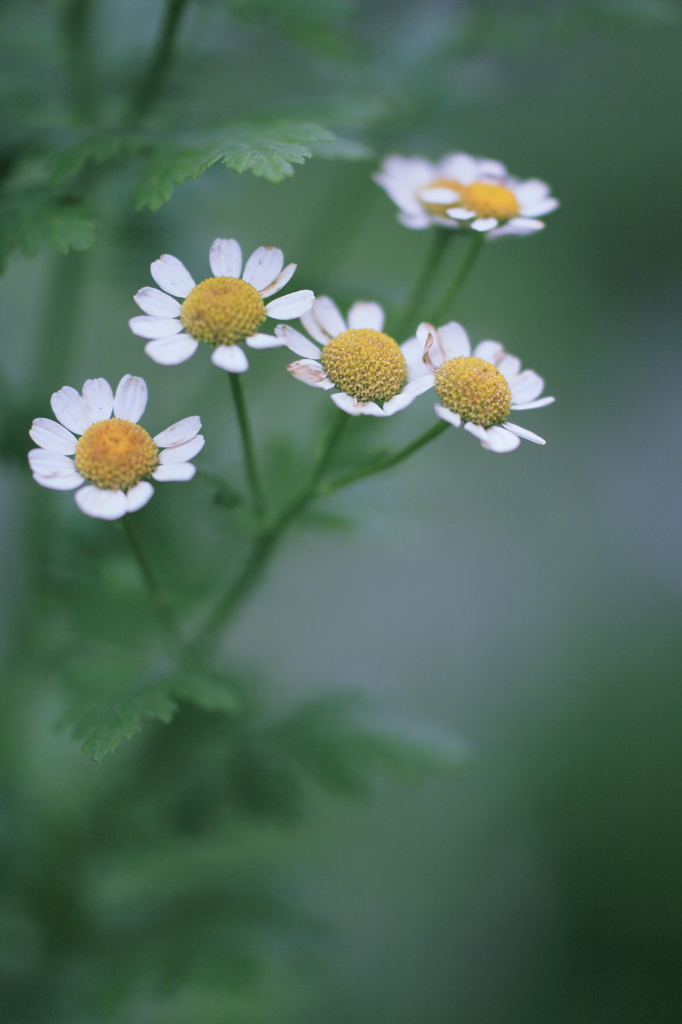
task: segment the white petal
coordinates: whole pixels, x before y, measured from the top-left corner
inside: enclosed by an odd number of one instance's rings
[[[560,204],[558,199],[551,196],[531,203],[522,204],[521,209],[521,213],[524,218],[535,218],[540,217],[552,212],[558,208]]]
[[[167,319],[149,316],[138,316],[131,318],[128,322],[131,332],[139,337],[150,339],[156,339],[168,337],[179,333],[183,330],[183,326],[179,319]]]
[[[510,385],[520,373],[521,361],[516,357],[506,353],[497,364],[498,369],[506,379]]]
[[[341,392],[336,392],[330,396],[333,402],[343,411],[353,416],[359,416],[363,414],[363,406],[375,403],[361,403],[348,394]]]
[[[195,436],[201,428],[201,421],[200,417],[195,415],[183,419],[173,424],[157,435],[153,439],[155,444],[159,447],[163,448],[185,443]]]
[[[488,237],[492,239],[502,237],[507,235],[526,236],[537,232],[545,227],[544,222],[536,219],[516,217],[490,232]]]
[[[505,353],[502,345],[498,342],[490,340],[486,340],[479,343],[474,350],[473,355],[495,365],[501,360]]]
[[[507,175],[507,170],[504,164],[498,161],[487,159],[479,159],[477,162],[477,176],[483,176],[495,178],[505,178]]]
[[[127,514],[128,508],[125,493],[121,490],[114,490],[102,489],[92,485],[88,485],[82,488],[74,495],[76,503],[80,510],[91,517],[107,520],[116,520]]]
[[[442,205],[457,203],[461,198],[460,193],[450,188],[438,186],[428,186],[419,190],[418,197],[422,203]]]
[[[172,295],[185,298],[195,286],[195,282],[180,260],[171,255],[165,254],[151,264],[151,275],[158,285],[165,291]]]
[[[192,479],[196,473],[196,466],[190,462],[160,465],[152,473],[153,479],[160,482],[183,481],[188,481]]]
[[[423,345],[415,337],[405,342],[400,346],[406,361],[408,369],[408,382],[428,374],[431,374],[431,370],[425,365],[422,358],[423,354]]]
[[[422,359],[426,366],[431,370],[436,369],[448,358],[443,347],[440,342],[439,334],[435,327],[427,322],[422,322],[417,329],[417,341],[422,347]]]
[[[520,445],[520,438],[503,427],[496,426],[485,429],[478,427],[477,431],[470,429],[477,425],[471,424],[465,424],[465,429],[479,438],[483,447],[496,453],[506,453],[514,450]]]
[[[507,421],[504,425],[504,429],[511,432],[521,438],[523,438],[538,444],[545,445],[546,441],[533,432]]]
[[[373,176],[373,180],[382,187],[397,206],[406,214],[419,215],[422,211],[417,195],[419,189],[426,186],[440,176],[435,165],[422,158],[407,158],[392,154],[384,160],[381,171]]]
[[[437,403],[436,402],[434,409],[438,417],[455,427],[459,427],[461,424],[461,419],[460,415]]]
[[[300,319],[302,324],[313,339],[323,346],[327,344],[331,337],[322,328],[318,323],[315,317],[314,308],[301,315]]]
[[[512,404],[512,409],[519,411],[523,411],[540,408],[553,404],[556,398],[548,396],[530,402],[519,404]]]
[[[82,393],[93,423],[110,418],[113,407],[113,392],[108,382],[102,378],[85,380]]]
[[[28,451],[28,460],[32,472],[42,477],[63,477],[68,476],[76,472],[73,460],[63,454],[41,448]]]
[[[241,373],[247,371],[249,367],[248,359],[244,351],[237,344],[232,345],[219,345],[214,348],[211,357],[211,362],[218,367],[229,372],[236,373]]]
[[[125,493],[127,508],[128,513],[137,511],[147,504],[153,495],[154,489],[150,482],[146,481],[141,481]]]
[[[313,308],[313,313],[317,322],[331,339],[346,330],[346,324],[338,308],[331,298],[327,296],[320,296],[315,300]]]
[[[74,455],[76,448],[76,439],[72,433],[56,422],[47,418],[40,417],[35,419],[28,434],[38,446],[49,451],[66,455]]]
[[[114,400],[114,415],[118,418],[124,419],[136,423],[138,422],[145,410],[148,398],[148,392],[146,383],[142,378],[126,374],[119,383]]]
[[[297,264],[291,263],[284,268],[270,285],[260,290],[261,297],[266,298],[280,290],[289,282],[297,268]]]
[[[514,192],[518,201],[522,205],[529,204],[533,202],[539,202],[547,198],[550,192],[550,187],[543,181],[539,179],[528,179],[516,183],[514,187]]]
[[[528,368],[516,377],[511,385],[512,400],[514,404],[523,404],[533,401],[540,396],[544,388],[545,382],[538,374]]]
[[[375,302],[368,302],[358,301],[352,305],[348,313],[348,327],[354,329],[368,329],[380,332],[383,330],[385,315],[381,306]]]
[[[84,433],[92,423],[89,411],[84,400],[78,392],[69,386],[65,386],[51,396],[51,407],[57,419],[61,424],[74,433],[79,435]]]
[[[144,287],[135,294],[134,300],[144,313],[154,317],[163,318],[174,318],[180,316],[182,305],[169,295],[153,287]]]
[[[496,227],[499,223],[497,219],[493,217],[487,218],[477,218],[470,222],[469,226],[474,230],[481,232],[486,232]]]
[[[380,407],[376,402],[358,402],[356,403],[361,415],[377,417],[385,417],[390,415],[393,413],[386,412],[385,408]],[[332,400],[336,396],[331,396]],[[394,412],[400,410],[394,409]]]
[[[159,365],[177,365],[189,359],[197,349],[199,342],[187,334],[182,334],[150,341],[144,347],[145,353]]]
[[[408,407],[414,400],[419,395],[428,390],[435,385],[435,377],[429,374],[412,381],[407,384],[398,395],[383,403],[383,411],[385,415],[389,416]]]
[[[461,221],[466,221],[474,219],[476,216],[475,212],[462,207],[454,207],[446,210],[446,215],[454,220]]]
[[[453,321],[439,327],[437,332],[439,341],[447,359],[457,358],[463,356],[469,356],[471,353],[471,347],[467,333],[459,323]]]
[[[46,476],[36,473],[33,474],[33,479],[42,486],[46,488],[63,491],[72,490],[80,486],[85,482],[80,474],[74,471],[72,474],[65,476]]]
[[[283,343],[279,336],[273,336],[261,333],[257,333],[244,339],[247,346],[258,350],[282,347]]]
[[[318,362],[312,359],[305,358],[295,361],[287,366],[287,370],[298,380],[311,386],[328,390],[334,387],[333,382],[328,379],[323,366]]]
[[[172,447],[164,448],[159,455],[159,464],[163,465],[186,462],[190,461],[204,447],[205,439],[200,433],[186,442]]]
[[[297,318],[312,308],[315,298],[314,293],[310,290],[305,289],[274,299],[265,306],[267,315],[275,319],[289,320]]]
[[[399,213],[397,216],[398,221],[404,226],[410,229],[417,230],[422,230],[429,227],[436,220],[423,211],[415,214]]]
[[[258,291],[273,283],[282,269],[284,261],[282,250],[272,246],[261,246],[251,254],[247,262],[242,275],[244,281],[250,284]]]
[[[239,243],[234,239],[228,239],[216,238],[212,244],[209,255],[209,260],[212,272],[217,277],[230,277],[239,278],[241,274],[242,262],[242,253]]]
[[[434,175],[434,179],[444,177],[458,182],[464,185],[469,185],[475,181],[479,173],[479,162],[473,157],[465,153],[454,153],[442,158],[437,167],[437,171]]]
[[[278,338],[292,351],[300,356],[315,359],[319,358],[320,352],[316,345],[299,332],[288,325],[278,325],[275,331]]]

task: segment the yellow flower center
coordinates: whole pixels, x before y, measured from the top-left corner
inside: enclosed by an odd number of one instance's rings
[[[86,430],[77,443],[75,455],[75,467],[85,479],[101,488],[127,490],[153,471],[158,463],[158,448],[146,430],[133,422],[117,418],[96,422]]]
[[[262,297],[252,285],[239,278],[227,277],[213,277],[205,280],[194,287],[182,304],[181,321],[185,329],[193,338],[214,345],[229,345],[234,344],[254,334],[267,317]]]
[[[501,221],[505,221],[519,214],[520,208],[515,195],[511,190],[501,185],[482,182],[476,182],[464,189],[461,205],[474,212],[481,218],[493,217]]]
[[[369,329],[349,329],[336,336],[324,347],[320,359],[330,380],[342,390],[360,402],[377,401],[386,401],[398,394],[407,381],[407,364],[398,343],[384,333]]]
[[[429,184],[428,189],[442,188],[450,190],[458,195],[460,198],[449,201],[445,203],[429,202],[424,200],[420,200],[425,209],[433,215],[446,217],[446,212],[450,207],[461,205],[461,197],[465,190],[465,186],[453,179],[439,178]]]
[[[504,423],[511,411],[512,397],[508,383],[500,371],[490,363],[477,357],[467,356],[447,360],[435,372],[437,394],[444,406],[461,416],[463,422],[471,422],[486,428]]]

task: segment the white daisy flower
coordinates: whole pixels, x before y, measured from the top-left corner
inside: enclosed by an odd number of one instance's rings
[[[130,330],[139,337],[150,339],[145,346],[145,352],[160,365],[177,365],[189,359],[203,340],[214,348],[210,360],[217,366],[234,374],[246,371],[249,365],[246,354],[238,343],[243,341],[254,350],[281,346],[280,339],[257,332],[268,316],[280,320],[296,319],[310,309],[314,300],[313,291],[302,290],[278,297],[266,305],[263,300],[276,293],[288,283],[296,269],[296,264],[284,265],[282,250],[271,246],[260,246],[248,259],[242,273],[242,252],[237,240],[217,238],[212,244],[208,260],[214,275],[196,284],[184,265],[174,256],[165,254],[151,264],[151,276],[164,291],[144,286],[133,298],[146,315],[133,317],[129,322]],[[184,300],[181,304],[173,295]]]
[[[544,380],[532,370],[521,371],[521,361],[516,357],[508,354],[499,342],[487,340],[478,344],[473,352],[466,332],[458,323],[452,322],[437,329],[428,323],[421,323],[416,338],[407,343],[414,351],[423,351],[423,374],[420,379],[435,389],[441,403],[435,405],[436,414],[446,422],[456,427],[460,426],[479,439],[485,449],[499,453],[512,451],[518,447],[522,438],[544,445],[545,439],[507,420],[510,412],[540,408],[555,402],[553,397],[539,398],[544,388]]]
[[[451,228],[468,228],[485,233],[489,239],[506,235],[528,235],[546,226],[537,218],[553,211],[559,206],[558,200],[550,195],[550,186],[538,179],[519,180],[509,175],[504,164],[493,160],[475,158],[465,153],[453,153],[434,163],[420,157],[408,158],[396,155],[388,156],[374,178],[401,210],[397,217],[403,225],[417,230],[434,225]]]
[[[411,367],[401,347],[383,331],[384,311],[378,303],[359,301],[350,308],[346,323],[335,303],[329,297],[321,296],[315,300],[311,310],[300,318],[303,325],[322,349],[292,327],[278,324],[275,333],[293,352],[304,357],[289,365],[288,369],[295,378],[311,386],[325,389],[340,388],[330,396],[339,408],[351,415],[390,416],[410,405],[413,399],[432,385],[421,380],[422,374],[412,373],[418,379],[408,382]],[[421,351],[416,353],[413,345],[408,354],[413,362],[421,359]]]
[[[146,408],[148,393],[143,378],[125,375],[121,380],[114,395],[108,382],[102,378],[85,381],[81,395],[73,388],[65,386],[51,396],[51,405],[58,422],[47,418],[34,419],[29,435],[39,447],[27,453],[34,480],[45,487],[58,490],[76,490],[75,501],[81,511],[95,518],[114,520],[145,506],[154,493],[154,487],[145,477],[151,476],[155,481],[190,481],[197,469],[190,461],[204,446],[200,418],[192,415],[172,425],[153,438],[137,423]]]

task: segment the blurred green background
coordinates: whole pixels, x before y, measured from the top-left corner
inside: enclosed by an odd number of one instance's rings
[[[96,184],[100,238],[92,252],[13,257],[0,287],[3,315],[2,367],[7,385],[0,498],[2,533],[2,641],[8,665],[2,699],[3,893],[0,910],[7,1021],[238,1022],[405,1024],[665,1024],[679,1020],[682,956],[680,688],[680,318],[682,26],[679,5],[662,3],[360,3],[311,3],[292,5],[305,30],[289,32],[287,5],[202,3],[188,9],[157,121],[161,129],[264,107],[317,119],[374,151],[364,162],[310,161],[279,185],[217,167],[179,189],[158,213],[132,211],[128,166],[113,170]],[[154,432],[182,416],[201,412],[207,443],[199,464],[240,483],[235,431],[225,379],[197,355],[179,371],[153,365],[125,326],[152,259],[171,251],[201,278],[214,236],[237,237],[245,250],[272,243],[300,265],[294,284],[332,295],[343,308],[359,297],[399,310],[430,240],[397,224],[391,202],[369,177],[385,152],[438,156],[459,149],[504,161],[515,175],[546,179],[563,205],[538,236],[488,244],[455,312],[475,341],[494,337],[546,378],[557,405],[522,416],[548,443],[493,457],[460,431],[448,431],[410,463],[317,506],[325,513],[292,536],[225,646],[224,661],[250,678],[268,679],[268,715],[316,693],[354,687],[400,718],[434,721],[455,730],[474,751],[466,773],[409,789],[380,786],[371,802],[308,800],[300,820],[257,757],[263,737],[244,741],[257,767],[241,789],[230,782],[219,827],[212,831],[211,752],[198,768],[193,750],[216,751],[214,716],[184,711],[169,728],[154,723],[99,766],[84,758],[68,731],[53,728],[65,709],[59,673],[87,636],[90,652],[124,646],[151,622],[137,573],[113,527],[81,517],[67,496],[38,489],[25,466],[29,420],[49,413],[49,393],[92,376],[144,375],[151,392],[145,424]],[[199,483],[163,489],[136,519],[166,582],[192,606],[238,554],[238,513],[214,504],[212,491]],[[68,127],[60,106],[70,82],[60,47],[60,4],[4,2],[6,124],[9,133]],[[255,353],[246,384],[257,440],[275,466],[296,468],[328,411],[327,397],[288,378],[284,351]],[[101,2],[93,28],[105,115],[154,39],[161,3]],[[373,445],[405,442],[432,423],[431,402],[424,398],[392,422],[353,423],[342,459]],[[198,884],[165,918],[160,899],[190,875]],[[196,953],[190,986],[172,988]],[[84,905],[99,924],[89,932],[77,918]]]

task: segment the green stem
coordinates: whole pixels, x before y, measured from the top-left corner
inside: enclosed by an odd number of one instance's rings
[[[176,631],[166,596],[160,585],[149,560],[130,520],[130,515],[126,515],[120,522],[129,544],[131,550],[140,570],[169,652],[174,653],[177,647]]]
[[[439,228],[437,227],[420,272],[416,280],[404,311],[396,329],[396,337],[400,339],[412,336],[416,333],[418,315],[424,304],[425,298],[448,244],[459,232],[455,229]]]
[[[468,246],[452,280],[441,299],[436,305],[428,319],[429,322],[437,326],[448,315],[455,300],[467,278],[481,250],[485,240],[485,233],[470,231],[471,237]]]
[[[257,466],[252,434],[241,381],[241,375],[237,373],[228,373],[230,381],[239,427],[246,473],[250,491],[253,511],[256,518],[261,518],[265,511],[266,506]]]
[[[164,78],[172,60],[175,40],[187,0],[166,0],[166,6],[160,32],[149,66],[141,79],[130,106],[125,122],[129,124],[137,122],[145,116],[161,88]]]
[[[247,559],[238,577],[218,601],[197,633],[184,652],[185,660],[194,657],[205,659],[216,639],[219,630],[223,628],[253,590],[288,527],[318,494],[319,483],[334,450],[349,419],[348,414],[338,411],[322,444],[308,485],[281,513],[274,523],[257,538]]]
[[[376,462],[365,465],[318,486],[315,496],[326,496],[361,479],[371,476],[389,469],[403,461],[445,431],[449,424],[441,420],[435,424],[421,435],[393,455],[378,463]]]
[[[71,0],[64,11],[64,27],[66,47],[66,53],[70,82],[71,104],[76,120],[87,125],[95,122],[97,89],[95,87],[95,64],[92,47],[93,0]]]

